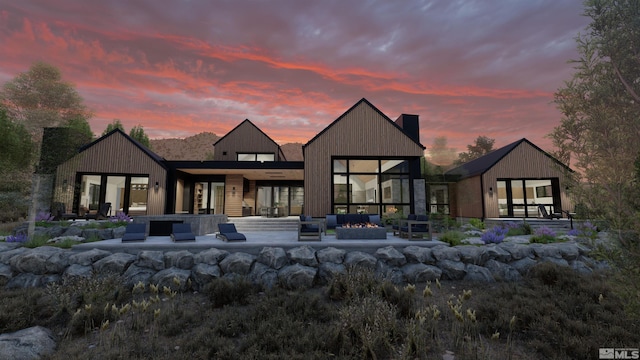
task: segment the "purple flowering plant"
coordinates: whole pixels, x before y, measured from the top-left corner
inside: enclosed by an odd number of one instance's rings
[[[109,220],[112,222],[121,223],[128,223],[132,221],[132,218],[125,213],[120,211],[118,212],[117,212],[115,216],[111,216]]]
[[[11,235],[7,237],[6,237],[5,241],[7,242],[14,243],[24,243],[28,241],[28,239],[27,234],[23,233],[19,233],[15,235]]]
[[[498,244],[502,242],[507,234],[509,230],[507,227],[496,226],[482,234],[481,240],[486,244],[490,244],[493,243]]]
[[[36,222],[50,222],[54,220],[54,216],[49,212],[41,211],[36,214],[35,219]]]

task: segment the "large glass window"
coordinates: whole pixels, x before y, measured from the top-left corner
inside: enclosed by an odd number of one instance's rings
[[[411,200],[411,194],[408,161],[399,159],[333,159],[333,213],[383,213],[388,208],[394,208],[408,211]]]
[[[448,185],[444,184],[433,184],[429,186],[429,195],[430,212],[432,213],[449,214],[450,212],[449,206]]]
[[[222,214],[224,205],[224,182],[213,182],[205,181],[203,182],[196,182],[194,194],[194,213],[201,214]]]
[[[121,175],[82,175],[77,205],[79,214],[95,214],[102,203],[111,203],[110,215],[114,215],[118,212],[123,212],[132,215],[143,215],[147,213],[149,178],[145,176]]]
[[[496,184],[499,213],[501,217],[539,217],[539,205],[546,207],[548,213],[558,212],[554,209],[561,209],[560,199],[559,182],[557,178],[549,179],[499,179]]]

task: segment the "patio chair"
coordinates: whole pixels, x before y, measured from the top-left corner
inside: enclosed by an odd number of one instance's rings
[[[96,213],[92,214],[88,212],[85,216],[85,219],[91,219],[100,220],[107,219],[109,216],[110,211],[111,207],[111,202],[107,202],[100,205]]]
[[[542,217],[546,219],[560,219],[562,218],[562,214],[560,213],[553,213],[549,214],[546,209],[545,205],[541,204],[538,205],[539,212],[541,216]]]
[[[74,213],[67,213],[66,210],[65,204],[62,202],[55,202],[54,204],[54,208],[53,212],[54,220],[68,220],[70,219],[75,221],[78,216],[78,214]]]
[[[395,222],[392,226],[393,235],[396,236],[396,235],[400,235],[400,229],[407,221],[416,220],[416,214],[408,214],[406,219],[397,219]]]
[[[136,242],[145,241],[146,237],[146,224],[142,223],[141,224],[135,223],[131,223],[126,225],[125,233],[122,238],[121,242]]]
[[[220,238],[224,241],[228,242],[237,241],[246,241],[246,238],[244,234],[237,232],[235,224],[231,223],[219,223],[218,226],[219,232],[216,237]]]
[[[298,241],[321,241],[323,229],[324,229],[324,221],[321,219],[314,219],[310,216],[300,215],[300,220],[298,226]]]
[[[172,229],[171,238],[173,242],[187,242],[191,241],[195,242],[196,240],[195,236],[192,232],[190,223],[172,223]]]
[[[417,215],[415,220],[407,220],[405,226],[400,226],[400,238],[406,238],[412,240],[417,237],[420,239],[424,239],[424,235],[428,235],[428,240],[432,240],[432,233],[431,224],[428,218],[428,215]]]

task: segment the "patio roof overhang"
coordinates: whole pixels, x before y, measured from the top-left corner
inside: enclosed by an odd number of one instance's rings
[[[304,180],[304,162],[300,161],[274,162],[230,161],[169,161],[168,165],[175,170],[192,175],[240,175],[249,180]]]

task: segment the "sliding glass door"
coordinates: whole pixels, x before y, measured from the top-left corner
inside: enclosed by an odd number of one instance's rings
[[[540,217],[539,206],[543,206],[547,209],[547,213],[557,212],[561,211],[559,180],[556,178],[548,179],[499,179],[497,182],[497,193],[500,217],[512,217],[525,218]]]

